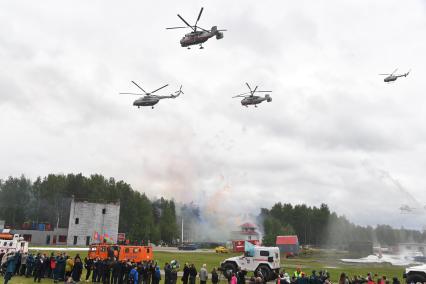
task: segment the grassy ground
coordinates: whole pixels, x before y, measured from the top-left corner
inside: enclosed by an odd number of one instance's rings
[[[349,264],[341,262],[339,259],[345,257],[345,255],[330,253],[315,252],[311,255],[282,260],[282,266],[287,272],[292,273],[299,266],[309,276],[313,270],[319,271],[324,270],[330,272],[333,284],[337,282],[340,273],[344,272],[350,276],[359,275],[364,276],[369,272],[380,276],[385,274],[389,279],[395,276],[401,279],[405,267],[397,266],[393,266],[389,264]],[[214,267],[218,267],[221,261],[228,257],[235,256],[235,254],[217,254],[209,252],[166,252],[160,251],[154,253],[156,259],[161,268],[165,262],[169,262],[175,258],[182,265],[186,262],[195,264],[198,269],[202,264],[206,264],[209,271]],[[28,284],[33,283],[32,279],[27,279],[20,277],[15,277],[8,283],[15,284]],[[86,254],[85,252],[69,252],[68,254],[73,257],[78,253],[83,259]],[[49,279],[43,280],[42,283],[54,283]],[[48,250],[45,252],[51,254]]]

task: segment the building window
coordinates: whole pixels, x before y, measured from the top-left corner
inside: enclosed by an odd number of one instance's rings
[[[75,218],[75,224],[79,224],[79,218]]]
[[[47,235],[46,238],[46,245],[49,245],[50,243],[51,236],[49,235]]]
[[[67,236],[65,235],[59,235],[58,242],[62,243],[66,243],[67,241]]]
[[[31,234],[24,234],[23,236],[25,241],[30,242],[31,242],[32,236]]]
[[[77,245],[78,237],[79,236],[74,236],[73,241],[73,245]]]
[[[106,214],[106,208],[103,208],[102,210],[102,214]]]
[[[86,236],[86,246],[89,246],[90,245],[90,241],[91,237],[90,236]]]

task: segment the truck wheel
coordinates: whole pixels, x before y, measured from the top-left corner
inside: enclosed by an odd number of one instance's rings
[[[274,276],[274,275],[269,267],[265,265],[261,265],[256,269],[255,273],[256,277],[259,271],[261,272],[263,276],[265,281],[267,282],[268,281],[273,280]]]
[[[413,275],[408,275],[407,279],[407,283],[415,283],[419,282],[422,283],[426,282],[426,277],[422,275],[418,274],[411,274]]]
[[[226,279],[230,279],[230,278],[232,275],[232,273],[236,273],[237,269],[236,265],[233,263],[227,262],[229,263],[225,263],[223,267],[223,274]]]

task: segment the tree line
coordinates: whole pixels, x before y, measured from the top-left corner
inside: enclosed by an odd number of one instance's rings
[[[269,209],[263,207],[259,216],[259,223],[263,224],[264,234],[263,240],[264,244],[271,245],[275,244],[275,238],[279,235],[297,235],[301,245],[312,245],[322,247],[336,247],[345,248],[352,242],[371,242],[377,245],[390,246],[406,242],[414,242],[421,243],[426,241],[426,231],[421,232],[417,230],[409,230],[404,228],[396,229],[388,225],[366,226],[360,226],[351,222],[344,216],[338,216],[335,212],[331,212],[329,208],[326,204],[322,204],[318,207],[314,206],[308,206],[304,204],[294,205],[287,203],[277,203]]]
[[[155,200],[151,200],[143,193],[133,190],[130,185],[122,181],[117,181],[112,178],[107,179],[101,175],[93,175],[86,177],[81,174],[56,175],[51,174],[43,178],[39,177],[33,182],[23,175],[19,178],[11,177],[5,180],[0,180],[0,220],[4,220],[7,226],[20,229],[25,222],[48,223],[55,227],[68,227],[71,198],[80,201],[95,202],[99,203],[120,201],[119,232],[124,232],[131,241],[151,241],[156,243],[162,241],[170,244],[179,236],[176,221],[175,201],[162,198]]]

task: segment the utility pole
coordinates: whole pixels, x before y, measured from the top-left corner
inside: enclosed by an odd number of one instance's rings
[[[184,222],[183,217],[182,215],[181,224],[181,244],[183,244],[184,229]]]

